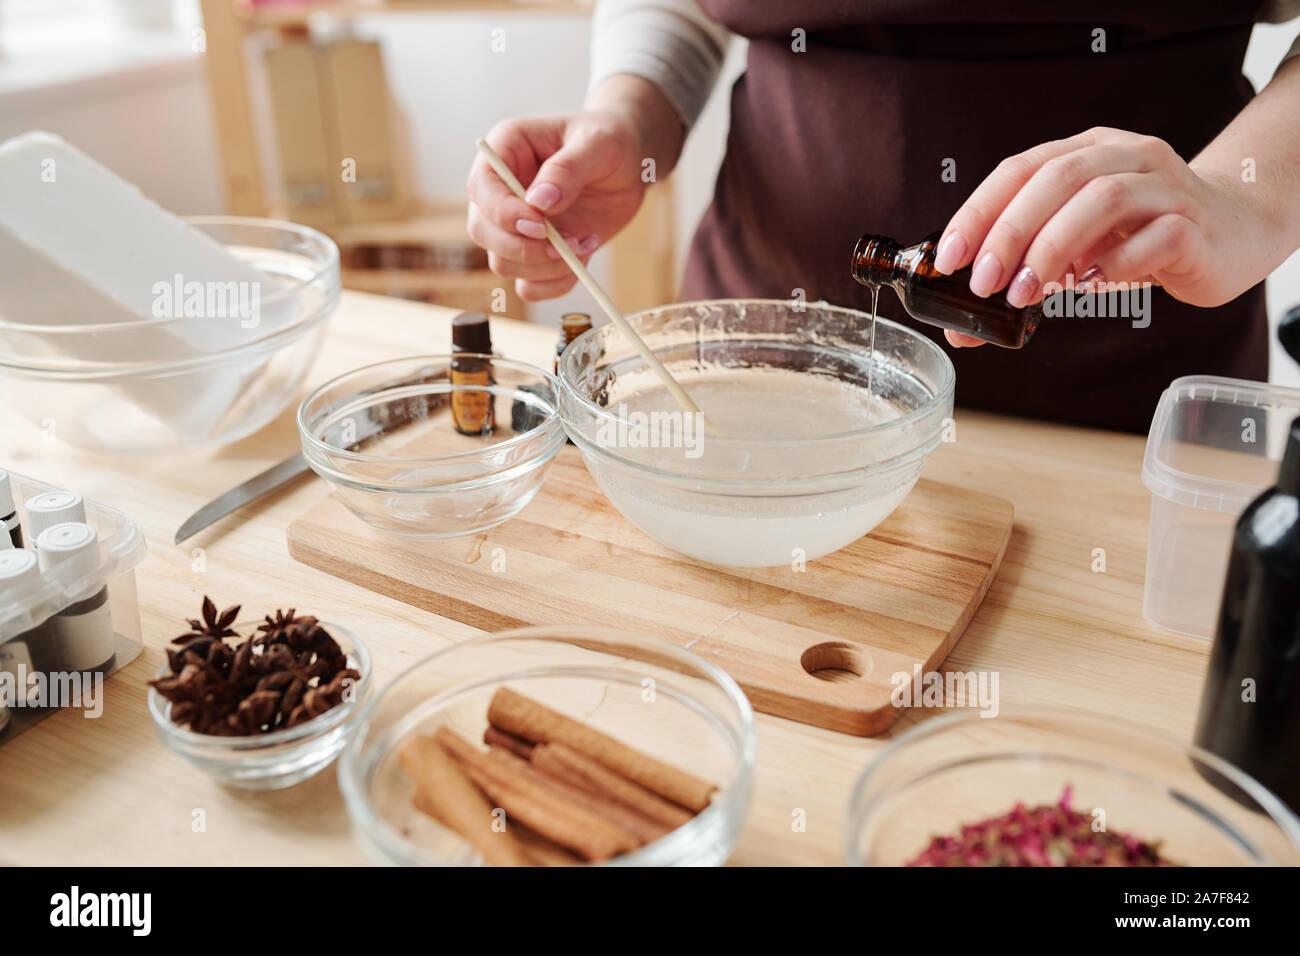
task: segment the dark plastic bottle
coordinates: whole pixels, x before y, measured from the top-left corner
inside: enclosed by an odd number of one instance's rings
[[[1300,813],[1300,417],[1292,423],[1276,486],[1263,493],[1247,507],[1236,525],[1221,607],[1195,734],[1196,743],[1232,763],[1270,789],[1295,811]]]
[[[933,268],[939,233],[905,248],[889,237],[866,234],[859,239],[853,252],[852,275],[857,282],[870,287],[891,286],[909,315],[923,322],[965,334],[1007,348],[1022,348],[1037,328],[1043,315],[1041,302],[1019,309],[1012,307],[1000,292],[983,299],[969,291],[970,266],[945,276]]]

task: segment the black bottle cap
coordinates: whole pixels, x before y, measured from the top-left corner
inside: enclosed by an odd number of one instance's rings
[[[1300,497],[1300,417],[1292,421],[1289,431],[1287,443],[1280,468],[1276,487],[1280,492],[1295,497]]]
[[[1300,304],[1289,310],[1280,321],[1277,334],[1280,342],[1294,361],[1300,362]]]
[[[453,318],[452,325],[452,351],[491,354],[492,346],[488,318],[484,313],[463,312]]]

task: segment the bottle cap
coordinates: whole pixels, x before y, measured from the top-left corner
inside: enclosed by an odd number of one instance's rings
[[[26,502],[28,525],[28,534],[33,542],[37,541],[43,531],[57,524],[68,522],[85,522],[86,514],[82,497],[75,493],[64,491],[51,491],[33,497]]]
[[[6,551],[15,548],[12,538],[3,528],[0,528],[0,552]]]
[[[14,513],[15,509],[11,482],[9,474],[5,470],[0,470],[0,518],[6,517]]]
[[[1300,497],[1300,418],[1296,418],[1291,424],[1276,486],[1279,491],[1294,497]]]
[[[37,585],[40,581],[40,571],[36,555],[31,551],[24,549],[13,549],[0,552],[0,592],[12,600],[20,590]]]
[[[562,328],[565,341],[570,342],[579,335],[592,328],[592,320],[590,314],[579,312],[569,312],[562,315]]]
[[[38,536],[35,543],[41,571],[46,572],[54,567],[67,568],[67,573],[76,576],[92,573],[99,564],[99,553],[97,535],[90,525],[80,522],[64,522],[45,528]]]
[[[492,346],[488,317],[484,313],[463,312],[453,318],[452,327],[452,351],[491,354]]]

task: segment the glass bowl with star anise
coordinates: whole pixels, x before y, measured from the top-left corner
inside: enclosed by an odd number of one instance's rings
[[[237,620],[239,606],[220,611],[205,597],[202,618],[190,621],[191,631],[176,638],[168,648],[168,660],[151,683],[147,701],[162,742],[222,784],[248,789],[281,789],[303,781],[328,766],[343,748],[351,729],[351,719],[370,691],[372,665],[370,654],[359,638],[345,627],[288,611],[278,611],[260,620]]]

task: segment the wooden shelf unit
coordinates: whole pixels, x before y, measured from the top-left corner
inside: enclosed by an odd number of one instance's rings
[[[513,13],[583,15],[590,13],[594,3],[579,0],[471,0],[336,0],[315,0],[311,3],[287,5],[254,6],[237,2],[239,13],[252,28],[282,28],[308,25],[313,17],[329,17],[337,20],[362,18],[388,14],[431,13],[453,14],[498,13]]]

